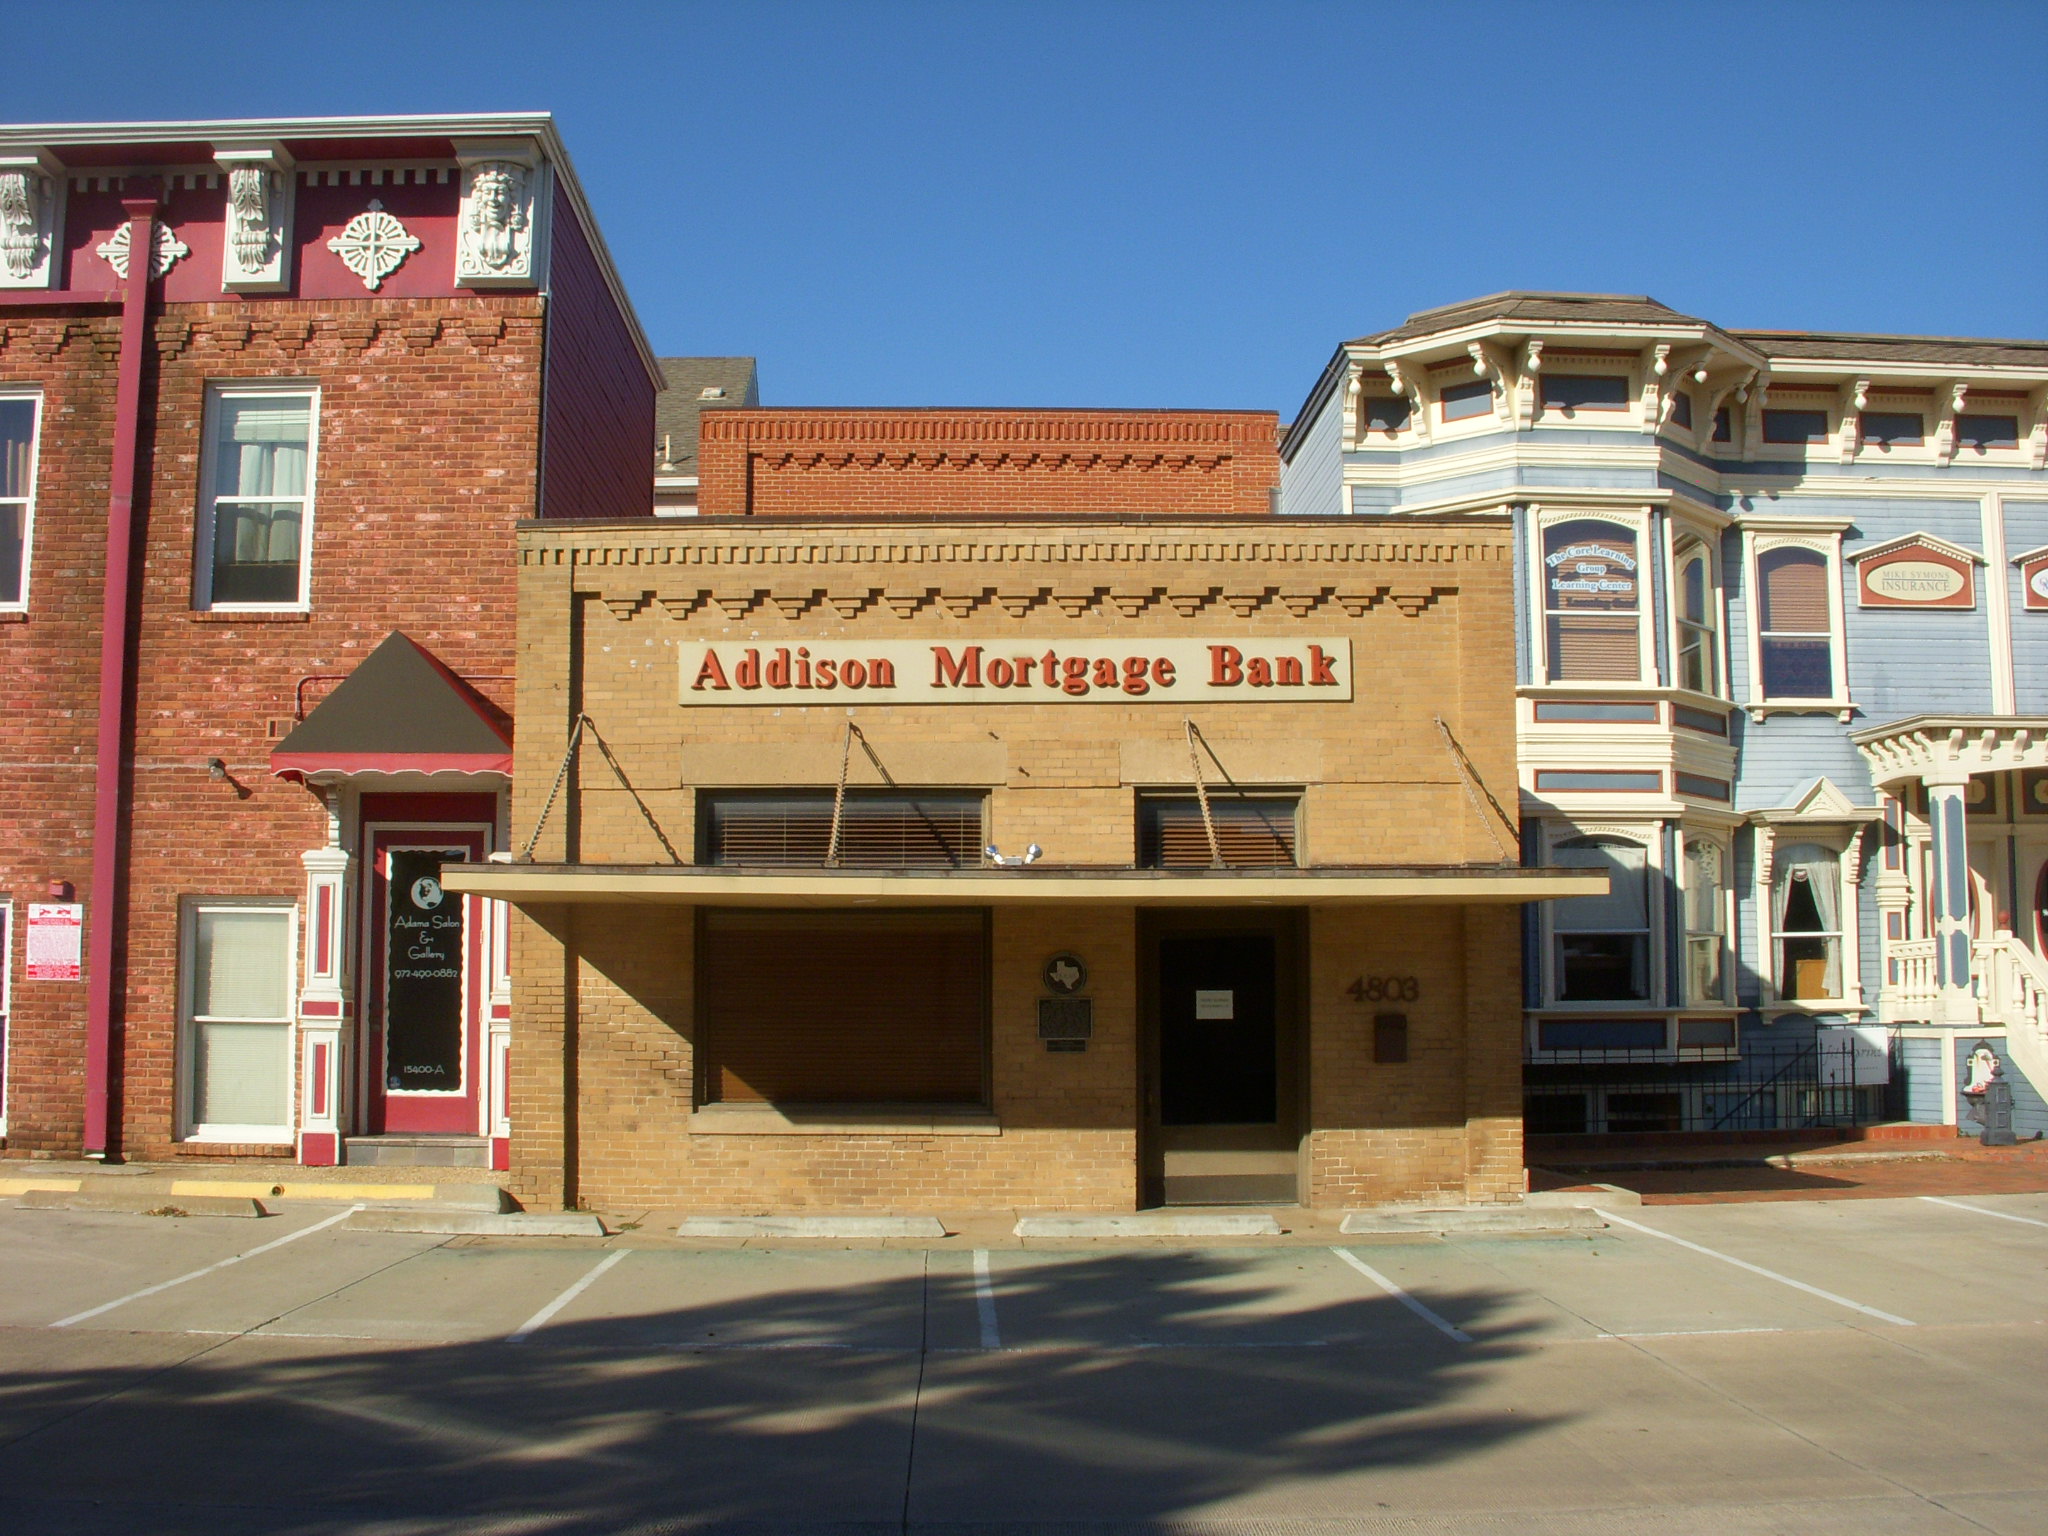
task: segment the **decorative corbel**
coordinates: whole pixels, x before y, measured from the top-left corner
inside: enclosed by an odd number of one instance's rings
[[[277,292],[289,288],[295,190],[294,159],[280,142],[215,144],[213,156],[225,174],[227,198],[222,265],[224,292]]]
[[[2028,438],[2031,468],[2037,471],[2048,469],[2048,386],[2043,386],[2030,393],[2028,405],[2031,421]]]
[[[1515,409],[1517,430],[1526,430],[1533,426],[1540,400],[1540,376],[1542,352],[1544,343],[1542,337],[1532,337],[1527,340],[1522,350]]]
[[[544,281],[548,238],[549,193],[546,164],[531,140],[456,142],[456,156],[461,169],[455,285],[462,288],[537,287]]]
[[[1710,354],[1707,348],[1696,348],[1681,354],[1660,343],[1652,356],[1648,371],[1657,381],[1657,394],[1654,411],[1649,408],[1651,404],[1649,389],[1645,391],[1645,424],[1648,431],[1662,430],[1671,424],[1677,398],[1686,382],[1703,383],[1706,377],[1705,363]],[[1698,430],[1697,408],[1700,401],[1694,399],[1695,415],[1693,430]]]
[[[62,164],[45,149],[0,153],[0,289],[44,289],[56,287],[67,180]]]
[[[1643,385],[1641,395],[1641,417],[1643,430],[1653,435],[1662,423],[1665,404],[1669,397],[1672,347],[1669,342],[1659,342],[1643,354]]]
[[[1866,406],[1871,380],[1865,377],[1843,385],[1840,391],[1840,461],[1845,465],[1853,462],[1862,444],[1861,415]]]
[[[1341,451],[1354,451],[1359,443],[1361,427],[1362,377],[1359,362],[1354,358],[1347,358],[1346,371],[1342,400]]]
[[[1769,370],[1765,368],[1753,372],[1747,381],[1736,389],[1736,399],[1745,404],[1745,426],[1741,457],[1746,460],[1755,460],[1762,445],[1762,418],[1771,381]]]
[[[1946,466],[1952,462],[1958,446],[1958,417],[1963,410],[1969,385],[1963,381],[1952,381],[1938,420],[1935,444],[1936,463]]]
[[[1494,347],[1476,341],[1468,344],[1467,351],[1472,360],[1474,377],[1490,380],[1494,409],[1497,419],[1505,421],[1511,419],[1513,409],[1509,368],[1502,354]]]
[[[1396,393],[1409,399],[1411,410],[1410,420],[1420,439],[1427,441],[1431,434],[1423,387],[1420,378],[1410,378],[1404,374],[1399,360],[1389,359],[1383,365]]]

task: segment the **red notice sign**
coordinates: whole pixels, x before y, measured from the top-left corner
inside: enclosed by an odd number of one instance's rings
[[[81,980],[83,905],[75,903],[30,903],[26,933],[25,978],[29,980]]]

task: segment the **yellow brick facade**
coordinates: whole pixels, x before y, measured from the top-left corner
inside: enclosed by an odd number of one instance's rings
[[[869,524],[728,519],[608,526],[530,525],[522,532],[515,844],[544,822],[530,855],[537,866],[661,866],[696,859],[698,798],[705,790],[885,782],[845,729],[854,720],[895,784],[985,792],[989,840],[1012,853],[1037,842],[1051,865],[1130,869],[1138,791],[1190,787],[1189,718],[1238,784],[1298,790],[1302,866],[1491,867],[1514,861],[1513,835],[1486,803],[1514,786],[1511,535],[1504,521],[976,521]],[[1141,903],[997,905],[990,919],[989,1115],[967,1126],[729,1133],[701,1109],[693,1007],[695,909],[658,903],[556,904],[529,902],[514,929],[513,1174],[522,1200],[603,1208],[930,1210],[999,1207],[1129,1210],[1141,1201],[1146,1037]],[[1521,1194],[1518,908],[1512,904],[1315,905],[1304,917],[1300,997],[1303,1198],[1330,1207],[1407,1199],[1506,1200]],[[1353,699],[884,704],[848,692],[795,704],[681,708],[680,652],[707,643],[764,649],[845,641],[1102,643],[1141,652],[1150,640],[1201,638],[1281,650],[1305,635],[1347,639],[1356,677]],[[1041,965],[1061,949],[1088,956],[1096,1031],[1085,1052],[1049,1054],[1036,1034]],[[1352,983],[1384,974],[1414,977],[1405,1064],[1373,1061],[1373,1005]],[[572,721],[586,714],[619,770],[588,739],[556,786]],[[1446,728],[1475,768],[1477,783],[1461,774]]]

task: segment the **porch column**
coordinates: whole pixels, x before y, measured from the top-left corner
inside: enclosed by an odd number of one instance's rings
[[[1930,830],[1937,993],[1933,1022],[1947,1027],[1970,1028],[1979,1025],[1980,1015],[1972,984],[1972,953],[1969,926],[1969,869],[1965,803],[1969,774],[1962,769],[1945,765],[1921,775],[1928,797]]]
[[[340,823],[337,798],[329,791],[329,844],[300,855],[307,877],[303,979],[297,1010],[299,1083],[298,1106],[299,1162],[307,1166],[334,1166],[340,1163],[344,1133],[350,1122],[345,1098],[351,1077],[347,1063],[351,1020],[347,959],[347,899],[352,858],[339,843]]]
[[[1905,1020],[1899,999],[1899,979],[1893,946],[1906,938],[1912,887],[1906,866],[1906,808],[1898,796],[1887,789],[1882,798],[1884,813],[1884,839],[1874,891],[1880,924],[1880,947],[1881,963],[1878,992],[1878,1021],[1893,1024]]]

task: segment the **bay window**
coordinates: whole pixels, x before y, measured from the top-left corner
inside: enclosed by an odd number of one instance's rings
[[[217,389],[209,399],[201,514],[199,518],[196,607],[279,609],[303,607],[307,603],[317,396],[313,390],[267,390]]]
[[[1606,871],[1611,885],[1607,894],[1555,900],[1550,905],[1553,997],[1557,1003],[1608,1002],[1649,1002],[1652,992],[1648,849],[1644,844],[1614,835],[1570,836],[1552,845],[1548,861],[1556,866]]]
[[[1639,626],[1641,609],[1637,532],[1627,525],[1596,519],[1574,519],[1550,525],[1543,534],[1543,568],[1548,676],[1552,682],[1637,681],[1641,673]]]

